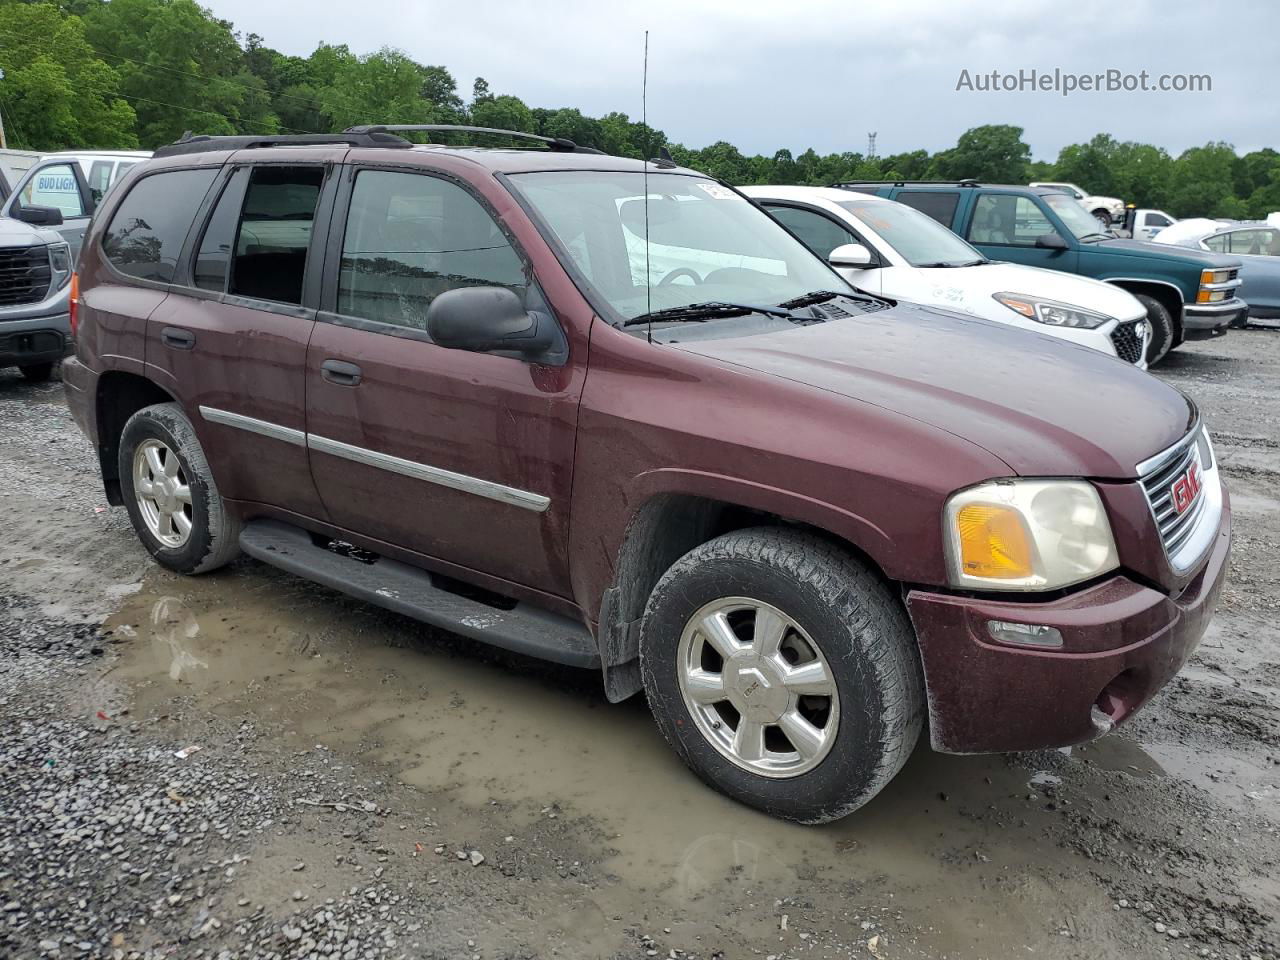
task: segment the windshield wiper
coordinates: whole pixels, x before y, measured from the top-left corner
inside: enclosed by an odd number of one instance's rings
[[[979,259],[968,261],[941,261],[920,263],[912,265],[921,268],[961,268],[981,265],[992,262],[986,259]]]
[[[1104,239],[1110,239],[1115,238],[1115,235],[1110,233],[1092,232],[1076,238],[1082,241],[1086,241],[1093,238]]]
[[[775,316],[790,320],[795,319],[789,310],[765,305],[755,305],[716,301],[709,301],[659,310],[644,314],[623,321],[623,327],[672,320],[700,321],[753,313]]]
[[[816,290],[782,302],[778,306],[782,308],[793,309],[812,305],[830,300],[840,296],[846,296],[850,294],[829,290]]]

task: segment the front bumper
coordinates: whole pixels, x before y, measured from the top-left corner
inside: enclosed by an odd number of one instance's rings
[[[1173,677],[1197,647],[1216,605],[1226,573],[1230,542],[1231,509],[1225,498],[1218,531],[1201,569],[1180,594],[1172,597],[1120,575],[1060,599],[1041,603],[984,599],[916,590],[909,592],[906,603],[917,633],[926,682],[932,744],[937,751],[952,753],[981,753],[1040,749],[1072,745],[1099,737],[1129,718]],[[1054,626],[1062,633],[1063,646],[1054,650],[994,642],[986,628],[990,619]]]
[[[1247,317],[1249,308],[1245,302],[1237,298],[1213,304],[1184,304],[1182,322],[1184,338],[1188,340],[1206,339],[1221,335],[1233,324]]]
[[[61,314],[0,323],[0,367],[13,366],[23,366],[60,360],[70,352],[69,318],[67,314]]]

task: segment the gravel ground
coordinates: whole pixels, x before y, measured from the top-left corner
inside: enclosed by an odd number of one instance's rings
[[[1197,398],[1212,429],[1236,507],[1236,547],[1221,610],[1196,656],[1161,696],[1119,733],[1084,748],[1040,754],[955,758],[920,750],[884,795],[844,822],[815,829],[774,822],[702,788],[666,750],[640,703],[606,705],[596,677],[487,651],[244,560],[209,578],[175,578],[147,561],[120,510],[105,509],[90,449],[68,417],[58,384],[33,385],[0,371],[0,516],[7,534],[0,577],[0,957],[226,958],[805,957],[1152,957],[1277,958],[1280,942],[1280,509],[1279,332],[1249,330],[1177,351],[1158,374]]]

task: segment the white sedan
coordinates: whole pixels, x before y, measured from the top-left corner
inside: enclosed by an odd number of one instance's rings
[[[987,260],[980,252],[928,216],[908,206],[890,200],[834,188],[791,186],[748,186],[741,191],[758,202],[856,287],[891,298],[931,305],[1051,335],[1102,351],[1144,369],[1148,327],[1145,308],[1129,293],[1111,284],[1058,271]]]

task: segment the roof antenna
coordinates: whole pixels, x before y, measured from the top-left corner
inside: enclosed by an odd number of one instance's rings
[[[647,342],[652,345],[652,318],[650,263],[649,215],[649,195],[647,180],[649,161],[645,158],[649,154],[651,146],[650,133],[647,123],[647,67],[649,31],[645,30],[642,82],[642,125],[645,131],[646,142],[642,164],[642,170],[644,197],[643,201],[644,219],[646,302],[646,313],[650,315],[647,324]]]

